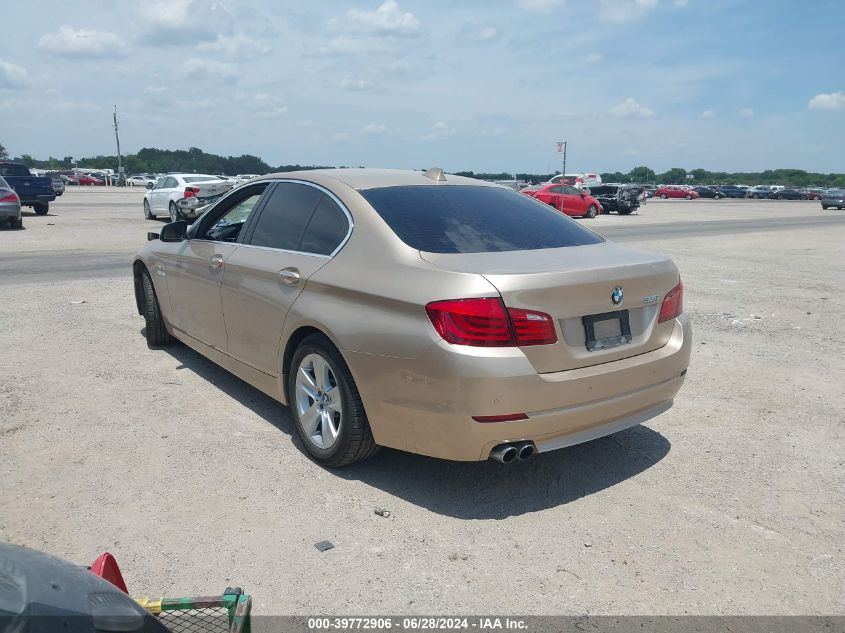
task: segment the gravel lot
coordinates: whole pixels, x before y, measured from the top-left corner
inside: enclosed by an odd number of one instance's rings
[[[208,595],[236,582],[254,596],[256,614],[382,613],[693,614],[845,614],[845,444],[844,212],[822,211],[818,202],[734,201],[652,201],[634,217],[607,216],[585,223],[612,238],[671,254],[682,271],[695,339],[689,377],[672,410],[646,424],[598,441],[540,456],[528,464],[453,463],[385,450],[374,460],[335,472],[316,467],[297,447],[288,410],[182,345],[150,352],[141,334],[143,321],[134,310],[129,261],[155,223],[142,220],[141,191],[69,190],[44,218],[26,214],[22,231],[0,230],[0,355],[6,380],[0,390],[0,537],[87,564],[105,549],[116,555],[134,595]],[[336,547],[320,554],[313,543],[329,539]],[[390,510],[388,519],[374,514],[378,506]]]

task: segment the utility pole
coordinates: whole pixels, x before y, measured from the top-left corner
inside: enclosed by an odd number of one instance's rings
[[[116,112],[116,106],[115,104],[113,117],[115,134],[117,147],[118,169],[118,182],[120,186],[123,186],[125,179],[124,177],[120,147],[118,129],[118,122]]]

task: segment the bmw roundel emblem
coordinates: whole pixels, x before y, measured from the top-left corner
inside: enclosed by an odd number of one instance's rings
[[[611,301],[614,306],[619,306],[623,301],[623,290],[620,286],[616,286],[611,293]]]

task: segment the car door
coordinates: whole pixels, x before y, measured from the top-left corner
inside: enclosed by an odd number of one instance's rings
[[[223,309],[228,337],[228,353],[237,359],[269,375],[278,376],[280,372],[280,350],[282,329],[289,310],[306,285],[308,278],[325,265],[351,232],[351,217],[336,197],[321,187],[305,182],[281,181],[270,190],[243,242],[227,261],[221,291]]]
[[[175,179],[168,177],[162,177],[156,184],[151,195],[152,202],[151,203],[154,213],[161,213],[167,210],[167,205],[163,202],[167,195],[164,191],[171,186],[169,183]]]
[[[563,190],[563,186],[557,185],[548,189],[543,194],[536,196],[543,202],[553,206],[558,209],[560,209],[561,197]]]
[[[581,191],[575,187],[568,186],[564,188],[566,193],[565,206],[568,214],[579,216],[586,214],[587,205]]]
[[[268,184],[262,183],[255,186],[241,190],[220,201],[209,214],[189,234],[189,238],[179,244],[175,253],[162,256],[162,264],[155,272],[165,274],[171,306],[171,317],[173,325],[187,335],[223,352],[227,349],[227,334],[223,314],[220,289],[226,268],[226,262],[237,249],[241,233]]]

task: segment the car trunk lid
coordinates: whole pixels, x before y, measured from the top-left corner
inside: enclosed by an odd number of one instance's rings
[[[673,331],[673,320],[658,324],[658,316],[663,298],[678,282],[679,274],[673,262],[666,256],[632,249],[608,242],[598,244],[552,249],[481,253],[445,254],[419,253],[424,260],[452,271],[481,274],[496,288],[507,306],[547,313],[556,321],[558,340],[555,344],[527,346],[521,348],[538,373],[563,371],[605,363],[652,351],[667,344]],[[622,291],[622,302],[614,306],[612,295],[617,287]]]
[[[232,186],[231,182],[215,179],[192,181],[186,179],[187,187],[195,188],[194,194],[198,199],[200,206],[207,204],[214,201],[230,190]]]

